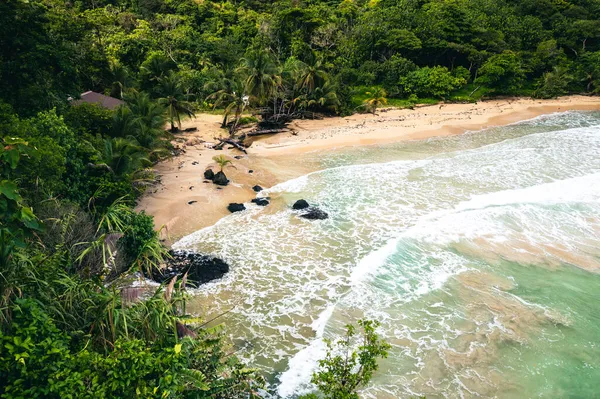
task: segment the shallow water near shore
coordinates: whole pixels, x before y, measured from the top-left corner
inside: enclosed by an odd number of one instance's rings
[[[488,397],[509,398],[540,397],[596,397],[600,384],[600,159],[600,112],[566,112],[539,117],[525,122],[461,135],[375,147],[351,148],[330,153],[305,154],[303,162],[318,165],[321,170],[278,185],[261,194],[273,197],[269,207],[249,206],[249,210],[226,217],[213,226],[183,238],[173,247],[218,255],[229,262],[232,270],[225,278],[197,289],[190,309],[209,317],[231,310],[221,321],[243,357],[270,376],[272,397],[292,398],[311,389],[309,381],[317,360],[323,356],[322,337],[333,338],[344,332],[344,325],[365,317],[381,321],[380,332],[393,347],[370,384],[360,393],[363,398],[390,398],[424,396],[428,398]],[[289,207],[301,197],[329,212],[330,218],[321,222],[300,219]]]

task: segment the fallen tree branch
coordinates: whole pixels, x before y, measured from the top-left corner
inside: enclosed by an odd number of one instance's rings
[[[233,146],[244,153],[247,154],[247,152],[245,148],[239,143],[231,139],[220,139],[219,137],[220,144],[218,144],[213,148],[218,149],[222,149],[225,144],[229,144]]]
[[[274,134],[286,132],[291,132],[292,130],[288,128],[278,128],[274,129],[267,129],[252,131],[245,134],[250,137],[255,136],[270,134]]]

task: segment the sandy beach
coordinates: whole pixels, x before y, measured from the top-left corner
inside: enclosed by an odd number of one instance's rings
[[[183,128],[196,127],[197,131],[178,134],[176,145],[184,149],[184,153],[154,166],[157,173],[160,177],[160,184],[150,189],[140,201],[137,208],[154,216],[156,228],[162,228],[161,235],[168,243],[199,229],[212,225],[229,213],[226,208],[230,202],[249,202],[256,194],[251,187],[258,185],[265,188],[312,171],[311,165],[301,162],[303,154],[316,151],[330,151],[344,147],[383,144],[406,140],[417,140],[450,135],[518,122],[544,114],[574,110],[600,110],[600,97],[570,96],[551,100],[513,99],[483,101],[473,104],[439,104],[408,109],[382,109],[376,114],[357,114],[346,117],[335,117],[318,120],[298,120],[290,124],[291,132],[262,136],[254,140],[246,155],[235,149],[214,150],[209,148],[228,132],[220,128],[221,115],[199,114],[196,119],[185,121]],[[219,168],[213,163],[212,156],[223,154],[232,160],[233,164],[224,170],[231,182],[228,186],[221,188],[203,179],[203,172],[210,167],[216,172]]]

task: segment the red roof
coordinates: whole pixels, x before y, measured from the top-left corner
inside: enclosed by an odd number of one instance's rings
[[[103,107],[110,109],[114,109],[121,105],[125,104],[125,102],[116,98],[115,98],[98,93],[92,91],[88,91],[80,95],[80,100],[72,101],[75,105],[83,103],[99,104]]]

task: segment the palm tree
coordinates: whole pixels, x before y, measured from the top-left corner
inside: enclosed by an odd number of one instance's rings
[[[333,85],[329,81],[325,81],[323,85],[319,87],[316,87],[311,96],[313,103],[318,106],[332,111],[336,111],[340,104],[337,94]]]
[[[377,88],[377,87],[366,93],[368,97],[362,102],[366,107],[372,111],[374,116],[376,111],[380,106],[387,104],[387,95],[386,91],[382,88]]]
[[[147,94],[133,91],[127,94],[128,106],[122,106],[116,109],[113,118],[113,122],[112,137],[126,138],[134,142],[148,150],[149,157],[153,160],[157,160],[160,156],[168,153],[167,149],[171,135],[164,130],[165,118],[165,108],[161,105],[151,101]]]
[[[208,96],[206,100],[214,100],[214,108],[221,106],[225,106],[224,114],[225,114],[222,127],[226,126],[228,116],[233,112],[235,115],[235,119],[230,129],[230,136],[234,135],[241,116],[249,102],[250,97],[244,94],[244,84],[239,80],[227,80],[227,87],[217,91]]]
[[[240,80],[238,76],[235,76],[234,70],[225,65],[220,68],[213,68],[210,72],[216,76],[204,85],[204,90],[212,93],[205,99],[208,101],[215,101],[213,109],[228,103],[227,97],[235,92],[243,92],[243,90],[239,90],[239,84]],[[225,128],[227,125],[229,113],[225,112],[221,126],[221,128]]]
[[[224,167],[230,164],[233,166],[232,163],[232,161],[228,159],[223,155],[217,155],[219,156],[215,156],[212,158],[215,163],[220,167],[220,171],[223,172]]]
[[[180,130],[182,116],[185,117],[195,118],[192,105],[188,102],[184,100],[184,92],[181,87],[179,80],[175,74],[172,73],[160,79],[159,91],[165,97],[159,98],[158,102],[166,107],[167,112],[167,116],[171,126],[171,132],[176,132],[175,123],[176,121]]]
[[[138,143],[130,139],[124,138],[104,139],[104,146],[99,163],[95,164],[93,168],[103,168],[117,175],[123,175],[151,165],[151,161],[147,158],[145,149],[138,145]]]
[[[114,97],[122,99],[129,82],[129,72],[127,68],[116,62],[110,63],[110,73],[112,82],[111,85],[111,91],[110,95]]]
[[[297,85],[301,90],[306,89],[310,93],[318,86],[328,80],[328,74],[322,67],[322,61],[313,54],[307,61],[309,62],[297,61],[299,74],[298,76]]]
[[[163,130],[165,122],[165,106],[151,100],[150,96],[146,93],[133,90],[126,95],[126,101],[131,111],[134,123],[141,124],[153,130]]]
[[[281,85],[282,80],[279,74],[279,69],[268,52],[265,50],[254,50],[242,59],[242,65],[236,70],[245,76],[245,92],[255,98],[259,103],[267,100],[276,93],[277,88]]]

